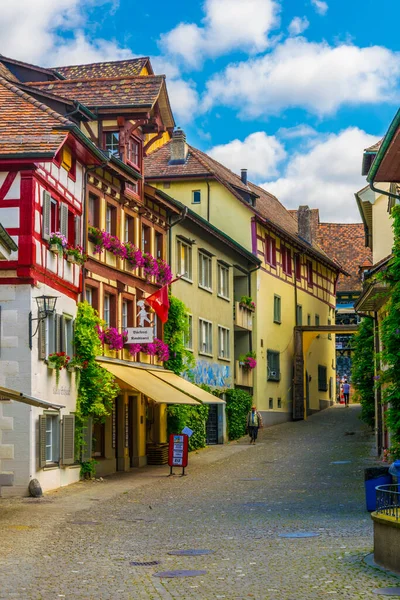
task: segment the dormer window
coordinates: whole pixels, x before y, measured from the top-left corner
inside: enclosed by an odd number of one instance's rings
[[[104,147],[107,152],[114,156],[119,156],[119,131],[108,131],[104,133]]]

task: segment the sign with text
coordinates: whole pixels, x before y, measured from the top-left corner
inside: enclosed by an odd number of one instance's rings
[[[169,440],[169,458],[168,463],[171,468],[175,466],[185,468],[188,463],[188,436],[184,434],[171,434]]]
[[[126,343],[130,344],[141,343],[153,343],[154,339],[154,329],[151,327],[138,327],[134,328],[127,328],[127,339]]]

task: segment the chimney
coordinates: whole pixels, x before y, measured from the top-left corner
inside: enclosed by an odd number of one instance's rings
[[[241,180],[244,185],[247,185],[247,169],[241,169]]]
[[[170,144],[171,154],[170,158],[169,165],[174,165],[185,164],[187,157],[188,152],[188,148],[186,142],[186,136],[183,130],[177,128],[172,135],[172,139]]]
[[[311,211],[308,206],[300,206],[297,212],[298,218],[298,235],[304,240],[310,244],[312,243],[312,232]]]

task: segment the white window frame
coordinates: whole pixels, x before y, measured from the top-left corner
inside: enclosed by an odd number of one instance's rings
[[[188,323],[188,334],[184,334],[184,341],[183,339],[185,349],[193,351],[193,315],[188,313],[186,316]]]
[[[123,300],[122,303],[122,311],[121,320],[122,330],[124,331],[127,329],[128,325],[128,311],[129,307],[128,302],[127,300]]]
[[[198,284],[200,288],[210,292],[212,292],[212,257],[208,254],[200,250],[199,249],[198,256]]]
[[[177,247],[176,245],[177,253],[176,268],[178,276],[187,281],[192,282],[192,246],[181,239],[178,238],[177,241]]]
[[[199,318],[199,354],[204,354],[209,356],[213,356],[213,331],[212,322],[201,318]]]
[[[230,300],[230,267],[220,262],[218,262],[218,296],[226,300]]]
[[[106,209],[106,215],[105,228],[106,232],[110,234],[110,235],[114,235],[112,231],[113,220],[112,218],[113,214],[113,210],[115,210],[111,205],[107,204]]]
[[[230,360],[230,329],[220,325],[218,325],[218,358],[222,360]]]
[[[50,464],[59,463],[60,459],[60,428],[59,415],[56,413],[46,413],[46,464]]]
[[[105,322],[107,327],[110,327],[111,307],[111,298],[109,294],[105,294],[104,296],[103,303],[103,319]]]
[[[92,306],[93,306],[93,288],[88,286],[85,289],[85,299],[88,304]]]

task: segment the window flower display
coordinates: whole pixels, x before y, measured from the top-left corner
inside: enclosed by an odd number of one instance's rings
[[[249,308],[250,310],[254,311],[256,307],[255,303],[250,296],[242,296],[239,302],[240,305]]]
[[[82,247],[78,245],[78,246],[74,247],[72,246],[68,246],[65,250],[65,255],[67,259],[67,261],[75,264],[82,265],[83,265],[87,258],[86,254],[84,252]]]
[[[239,363],[244,369],[248,370],[252,370],[256,367],[257,363],[256,358],[256,354],[253,350],[252,352],[249,352],[244,355],[240,355],[239,358]]]
[[[49,242],[51,251],[61,256],[68,245],[68,242],[65,236],[60,232],[54,232],[50,234]]]
[[[59,352],[50,354],[47,359],[48,367],[52,369],[55,369],[56,373],[56,386],[59,382],[59,377],[60,371],[64,368],[69,364],[70,358],[65,352]]]

